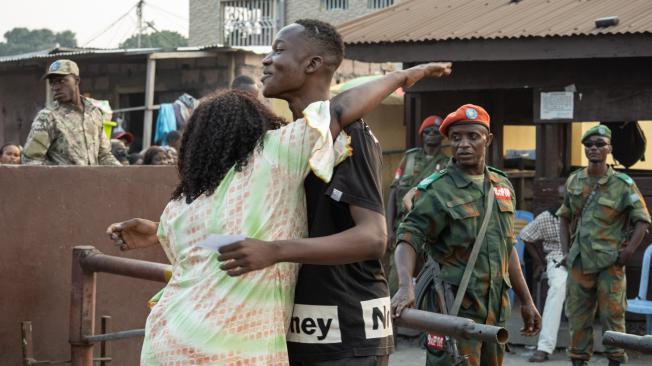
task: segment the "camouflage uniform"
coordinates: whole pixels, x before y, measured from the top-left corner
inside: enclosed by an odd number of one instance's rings
[[[24,164],[40,165],[44,164],[53,165],[120,165],[111,152],[110,143],[103,130],[103,112],[91,103],[87,98],[81,97],[84,107],[83,112],[71,104],[61,104],[54,102],[52,107],[42,109],[37,115],[33,123],[23,151],[22,160]]]
[[[417,252],[424,250],[441,265],[441,280],[456,286],[460,283],[472,248],[484,215],[486,198],[485,188],[481,189],[450,160],[445,170],[434,174],[420,183],[414,199],[414,206],[399,226],[397,236],[397,242],[404,241],[414,247]],[[489,166],[487,172],[496,195],[496,201],[482,246],[458,315],[483,324],[503,326],[510,313],[511,309],[507,291],[511,286],[508,269],[510,256],[514,243],[514,219],[515,197],[512,186],[504,173]],[[469,355],[468,365],[502,365],[504,345],[459,339],[458,346],[460,353]],[[428,343],[427,365],[452,365],[451,360],[443,350],[437,350]],[[434,311],[438,310],[431,306],[427,310]]]
[[[396,190],[395,199],[396,216],[392,218],[392,227],[387,229],[396,231],[402,217],[407,213],[402,202],[403,198],[407,192],[428,176],[443,169],[447,164],[450,158],[441,152],[431,156],[426,154],[423,148],[418,147],[407,150],[396,171],[391,187]],[[385,262],[389,268],[388,275],[388,285],[390,289],[390,293],[394,294],[398,288],[398,278],[393,258],[393,249],[391,247]],[[417,267],[422,267],[421,258]]]
[[[624,242],[628,239],[627,226],[633,228],[633,223],[640,221],[650,222],[650,217],[642,196],[633,180],[627,174],[615,172],[610,166],[606,174],[599,178],[588,177],[586,167],[575,172],[567,179],[565,200],[557,214],[571,222],[580,214],[581,206],[586,202],[578,222],[576,233],[571,233],[572,242],[567,261],[569,275],[567,283],[566,314],[569,320],[570,338],[569,355],[575,359],[590,359],[593,349],[593,323],[597,307],[603,330],[625,332],[626,288],[625,267],[615,264]],[[625,363],[627,358],[622,348],[606,347],[608,358]],[[598,187],[593,196],[587,200],[597,183]]]
[[[427,155],[423,148],[418,147],[407,150],[397,170],[391,187],[396,190],[396,211],[397,215],[394,219],[394,230],[398,225],[399,218],[403,216],[405,212],[403,207],[402,200],[406,193],[424,179],[432,174],[441,170],[448,164],[449,157],[441,152],[433,156]]]

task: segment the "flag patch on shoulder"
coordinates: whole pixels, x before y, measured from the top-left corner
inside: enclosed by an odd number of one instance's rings
[[[512,199],[511,191],[506,187],[493,187],[496,199]]]

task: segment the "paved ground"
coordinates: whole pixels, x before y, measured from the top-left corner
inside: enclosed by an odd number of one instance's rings
[[[413,341],[401,338],[399,340],[396,351],[390,358],[390,366],[424,366],[425,362],[425,352]],[[533,347],[512,346],[512,352],[508,353],[504,362],[504,366],[511,366],[530,365],[527,360],[530,355],[534,352],[534,349],[527,349]],[[540,365],[551,366],[571,365],[564,350],[557,350],[552,356],[550,360]],[[652,356],[629,352],[630,360],[627,365],[634,366],[648,366],[652,365]],[[608,360],[600,355],[596,355],[589,365],[608,365]]]

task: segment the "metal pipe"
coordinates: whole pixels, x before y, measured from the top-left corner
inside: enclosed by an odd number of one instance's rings
[[[85,336],[85,340],[94,343],[105,341],[111,341],[121,339],[139,337],[143,337],[145,333],[145,329],[134,329],[132,330],[120,331],[111,333],[101,334],[89,336]]]
[[[31,321],[22,321],[21,324],[22,353],[23,353],[23,366],[28,366],[32,365],[35,361],[33,348],[32,331],[32,325]]]
[[[107,366],[112,361],[110,356],[111,350],[111,345],[105,341],[100,341],[100,358],[105,359],[109,359],[100,361],[100,366]],[[111,316],[105,315],[101,317],[101,333],[106,334],[110,333],[111,324]],[[88,337],[85,338],[88,340]]]
[[[126,258],[116,257],[95,252],[82,260],[82,266],[85,270],[95,272],[103,272],[143,279],[160,282],[167,282],[170,278],[172,269],[170,265]]]
[[[394,319],[394,323],[399,326],[411,328],[429,332],[434,332],[440,335],[458,338],[478,340],[502,344],[506,343],[508,339],[508,332],[505,328],[491,325],[478,324],[470,319],[413,309],[408,308],[403,310],[400,317]]]
[[[603,335],[603,345],[608,346],[620,347],[625,349],[638,351],[643,353],[652,354],[652,335],[639,336],[630,334],[611,331],[606,331]]]
[[[81,267],[85,258],[97,252],[93,246],[78,246],[73,249],[70,310],[69,341],[71,348],[71,362],[72,366],[93,366],[93,344],[88,342],[84,338],[85,335],[94,333],[95,309],[95,293],[96,289],[95,284],[96,274]]]

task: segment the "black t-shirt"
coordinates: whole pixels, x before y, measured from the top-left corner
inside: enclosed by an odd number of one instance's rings
[[[388,287],[380,260],[371,260],[345,265],[331,266],[305,265],[301,267],[295,294],[295,306],[288,335],[288,349],[292,361],[314,361],[333,360],[357,356],[386,355],[393,351],[393,340]],[[351,136],[352,156],[337,167],[329,184],[325,183],[311,173],[305,181],[309,229],[310,237],[328,236],[350,229],[355,225],[349,210],[349,204],[384,214],[381,186],[382,153],[378,142],[364,122],[356,122],[345,130]]]

